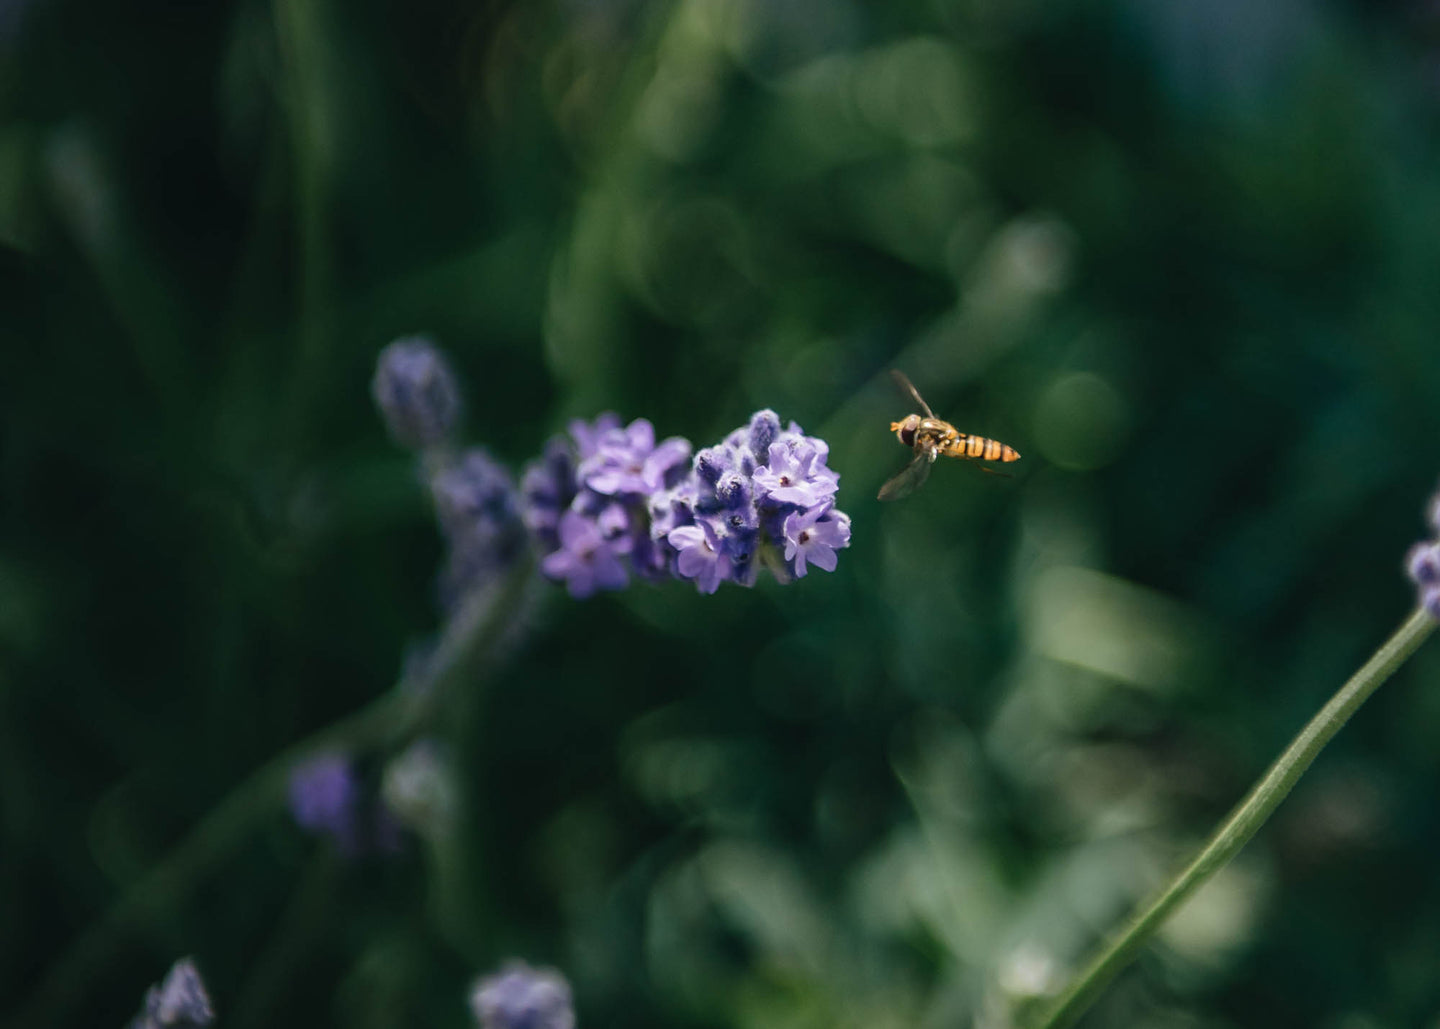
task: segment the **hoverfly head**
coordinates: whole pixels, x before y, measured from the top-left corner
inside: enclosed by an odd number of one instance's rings
[[[913,447],[917,431],[921,421],[920,415],[911,414],[902,421],[891,423],[890,430],[895,432],[900,442],[907,447]]]

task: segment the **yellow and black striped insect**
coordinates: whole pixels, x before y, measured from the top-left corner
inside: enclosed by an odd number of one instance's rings
[[[950,423],[937,418],[908,378],[897,369],[890,372],[902,390],[912,398],[924,414],[910,414],[904,420],[891,423],[890,428],[903,445],[912,448],[913,456],[907,467],[887,481],[879,491],[878,499],[882,501],[896,500],[908,496],[922,485],[929,475],[930,467],[938,456],[1009,463],[1020,459],[1020,454],[1011,447],[996,440],[960,432]]]

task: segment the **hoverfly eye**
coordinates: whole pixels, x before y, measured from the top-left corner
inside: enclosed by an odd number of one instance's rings
[[[913,446],[916,432],[916,426],[907,423],[901,427],[898,433],[901,442],[906,446]]]

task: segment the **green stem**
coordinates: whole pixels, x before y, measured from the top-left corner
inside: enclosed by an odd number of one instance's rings
[[[283,805],[292,768],[317,752],[339,748],[348,752],[393,748],[421,733],[454,703],[453,696],[475,681],[476,673],[518,609],[534,568],[530,560],[524,560],[494,589],[476,591],[452,616],[425,671],[413,674],[363,708],[280,752],[252,773],[202,819],[184,839],[120,896],[102,917],[85,929],[52,967],[12,1025],[23,1028],[59,1025],[118,952],[131,932],[161,912],[173,910],[216,864],[247,838],[257,823]]]
[[[1113,977],[1128,964],[1170,913],[1235,855],[1271,815],[1325,745],[1363,703],[1430,635],[1437,623],[1422,610],[1416,610],[1381,648],[1353,675],[1301,731],[1212,836],[1196,858],[1091,961],[1040,1020],[1034,1023],[1035,1029],[1062,1029],[1077,1021]]]

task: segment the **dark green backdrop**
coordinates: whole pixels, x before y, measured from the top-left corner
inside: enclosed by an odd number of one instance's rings
[[[466,984],[512,955],[565,970],[587,1027],[995,1027],[1076,961],[1209,830],[1298,727],[1413,604],[1399,567],[1440,469],[1440,24],[1425,4],[752,0],[205,4],[5,0],[0,7],[0,1023],[118,1027],[176,956],[196,955],[223,1025],[464,1026]],[[854,538],[836,573],[705,597],[679,582],[575,602],[553,587],[512,655],[476,679],[466,721],[453,725],[460,842],[443,856],[413,837],[399,856],[347,860],[272,809],[212,851],[187,882],[134,899],[133,887],[258,765],[391,688],[407,651],[435,633],[438,537],[408,458],[388,442],[367,396],[376,351],[392,338],[423,330],[446,346],[468,390],[467,436],[518,469],[566,419],[612,409],[706,445],[765,406],[829,440]],[[1436,1018],[1440,959],[1440,656],[1427,648],[1359,714],[1258,838],[1108,992],[1087,1025],[1410,1027]],[[1025,454],[1011,481],[941,466],[917,497],[885,508],[871,498],[905,457],[885,426],[907,412],[883,372],[904,367],[940,414]],[[120,931],[102,920],[131,896]]]

